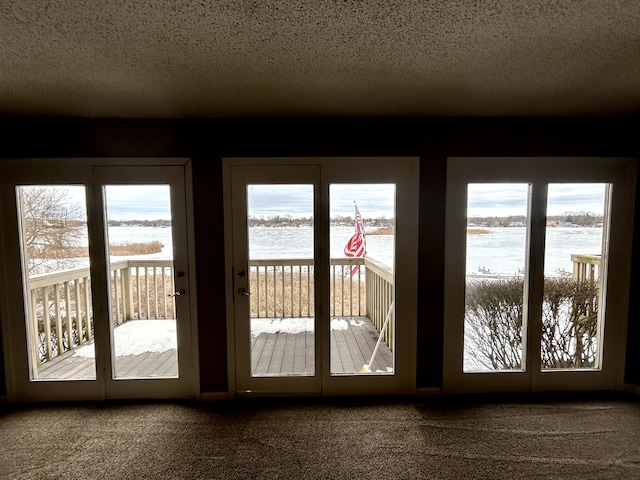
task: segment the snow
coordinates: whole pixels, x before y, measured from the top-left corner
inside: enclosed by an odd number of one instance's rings
[[[140,355],[148,352],[159,353],[173,349],[177,349],[177,341],[175,320],[153,319],[155,320],[130,320],[117,327],[114,331],[115,356]],[[281,333],[294,334],[314,331],[314,318],[304,318],[255,318],[251,320],[252,335]],[[364,327],[365,321],[351,319],[349,323],[344,319],[331,319],[331,331],[348,330],[350,324],[356,327]],[[95,352],[93,343],[75,349],[73,356],[85,358],[95,358]]]
[[[252,335],[257,336],[261,334],[266,334],[283,333],[294,334],[306,332],[312,332],[314,329],[314,319],[305,317],[303,318],[253,318],[251,321],[251,331]],[[331,330],[335,331],[346,330],[350,327],[347,320],[341,319],[331,319]],[[350,324],[356,327],[361,327],[366,323],[363,321],[358,321],[351,319]]]
[[[140,355],[148,352],[159,353],[173,349],[177,349],[176,322],[172,319],[167,320],[163,319],[155,319],[153,320],[131,320],[124,323],[117,327],[114,331],[115,355],[117,357],[132,355]],[[95,355],[94,344],[88,344],[79,348],[74,352],[73,356],[88,358],[94,358]]]

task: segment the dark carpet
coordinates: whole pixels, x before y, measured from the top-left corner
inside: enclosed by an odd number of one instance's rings
[[[614,398],[501,400],[439,398],[435,399],[361,399],[239,400],[211,403],[181,402],[115,402],[84,404],[26,405],[0,405],[0,479],[10,479],[422,479],[640,479],[640,402],[636,396]]]

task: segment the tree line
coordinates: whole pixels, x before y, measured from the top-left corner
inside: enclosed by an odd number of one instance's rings
[[[314,225],[314,217],[293,217],[290,215],[275,215],[273,216],[261,217],[249,216],[247,224],[251,227],[258,226],[275,227],[279,226],[296,227]],[[374,218],[362,218],[366,228],[368,227],[385,228],[392,228],[394,225],[394,219],[383,217]],[[330,219],[331,226],[353,226],[355,219],[351,216],[335,216]]]
[[[567,224],[589,227],[596,227],[604,222],[604,216],[600,214],[596,214],[591,212],[565,212],[560,215],[551,215],[547,216],[547,224],[553,224],[561,226]],[[527,217],[523,215],[511,215],[513,216],[496,217],[498,216],[484,217],[469,217],[468,222],[479,226],[496,227],[506,227],[516,225],[527,225]]]

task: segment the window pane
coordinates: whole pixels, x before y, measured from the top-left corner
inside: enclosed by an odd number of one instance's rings
[[[173,294],[174,290],[172,226],[170,200],[171,190],[169,185],[108,185],[104,187],[107,213],[108,250],[110,265],[111,321],[115,378],[157,378],[178,376],[178,359],[176,325],[176,312]]]
[[[330,200],[330,305],[331,329],[330,333],[331,375],[390,375],[394,373],[395,304],[394,279],[396,185],[392,184],[333,184],[329,186]]]
[[[314,186],[307,184],[248,184],[248,215],[250,302],[251,373],[252,377],[297,376],[315,376],[315,353],[314,326],[315,322],[314,283]]]
[[[523,369],[524,286],[527,240],[527,221],[529,184],[468,184],[467,195],[466,278],[463,371],[473,372]]]
[[[65,380],[96,379],[96,374],[93,335],[93,317],[87,234],[85,187],[74,185],[17,186],[18,201],[21,223],[21,240],[23,273],[26,280],[25,302],[27,314],[31,378],[38,380]]]
[[[549,184],[548,191],[546,241],[544,270],[545,274],[542,327],[541,360],[543,369],[600,368],[599,335],[603,328],[600,309],[603,278],[601,267],[603,263],[603,241],[607,218],[606,194],[608,189],[607,184]]]

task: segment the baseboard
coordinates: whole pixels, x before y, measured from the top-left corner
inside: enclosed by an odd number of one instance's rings
[[[636,396],[640,396],[640,386],[632,384],[624,384],[623,389],[624,392],[635,394]]]
[[[229,394],[226,392],[204,392],[199,395],[198,400],[205,402],[226,400],[230,398]]]
[[[442,389],[437,387],[429,387],[427,388],[417,388],[416,391],[416,395],[419,396],[441,396],[442,394]]]

